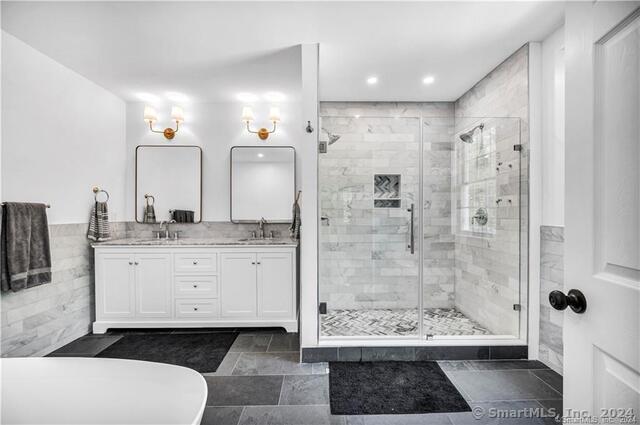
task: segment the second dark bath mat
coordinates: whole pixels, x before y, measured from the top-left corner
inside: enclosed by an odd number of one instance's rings
[[[409,362],[390,361],[386,362],[331,362],[329,378],[330,382],[330,401],[331,413],[337,415],[417,414],[430,413],[460,412],[471,411],[470,407],[436,362],[427,361]]]

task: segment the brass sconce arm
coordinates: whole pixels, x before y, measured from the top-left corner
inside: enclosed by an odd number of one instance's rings
[[[275,132],[277,127],[277,121],[272,121],[273,123],[273,128],[270,132],[268,129],[264,128],[260,128],[259,130],[255,131],[251,130],[250,125],[250,121],[245,121],[247,130],[248,132],[253,134],[257,134],[260,139],[262,140],[266,140],[269,136],[271,134]]]
[[[163,130],[155,130],[153,127],[153,121],[149,121],[149,127],[151,132],[163,134],[165,138],[170,140],[174,138],[176,133],[179,131],[179,121],[174,121],[176,122],[176,126],[175,130],[171,128],[166,128]]]

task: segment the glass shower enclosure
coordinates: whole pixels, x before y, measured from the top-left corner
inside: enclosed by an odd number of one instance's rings
[[[516,118],[432,118],[421,116],[366,116],[326,115],[321,117],[320,142],[327,150],[319,155],[319,200],[321,220],[319,234],[319,341],[388,339],[424,341],[443,339],[517,339],[521,337],[522,289],[520,248],[522,231],[520,120]]]

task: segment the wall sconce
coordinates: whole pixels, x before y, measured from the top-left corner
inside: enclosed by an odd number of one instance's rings
[[[162,133],[166,139],[170,140],[174,138],[176,132],[178,132],[180,123],[184,122],[184,114],[182,108],[175,106],[172,107],[171,112],[171,119],[176,122],[176,126],[175,130],[172,128],[166,128],[162,131],[158,130],[154,130],[153,125],[158,119],[156,111],[151,107],[145,105],[144,112],[144,121],[148,122],[150,130],[155,133]]]
[[[280,122],[280,113],[279,108],[273,106],[270,110],[269,119],[273,124],[273,128],[270,132],[267,128],[261,128],[257,131],[250,130],[250,124],[254,119],[253,110],[249,107],[244,107],[242,111],[242,121],[246,123],[246,127],[248,132],[253,134],[257,134],[261,140],[266,140],[270,134],[274,133],[276,130],[277,123]]]

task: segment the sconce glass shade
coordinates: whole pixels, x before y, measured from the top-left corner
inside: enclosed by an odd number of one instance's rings
[[[180,123],[184,122],[184,113],[181,107],[173,106],[171,110],[171,116],[172,120]]]
[[[242,121],[245,122],[250,122],[254,120],[254,117],[252,109],[249,107],[243,107],[242,112]]]
[[[269,119],[270,121],[275,122],[279,122],[280,120],[280,112],[279,108],[275,107],[272,107],[270,110]]]
[[[153,123],[157,121],[158,120],[157,115],[155,109],[149,106],[145,106],[143,115],[144,117],[144,121],[148,122],[149,123]]]

